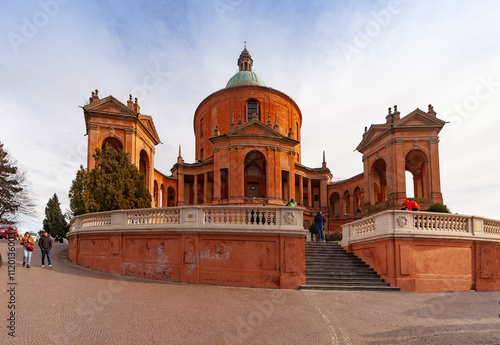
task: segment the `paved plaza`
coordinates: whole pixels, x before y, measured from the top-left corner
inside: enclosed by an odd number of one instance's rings
[[[0,344],[411,344],[500,344],[500,292],[421,293],[379,292],[292,291],[177,284],[115,276],[76,266],[66,258],[67,244],[54,244],[52,252],[53,269],[41,268],[40,250],[35,248],[31,269],[22,267],[22,249],[16,240],[15,285],[9,285],[7,258],[8,245],[6,240],[0,240],[0,250],[5,263],[0,269],[2,289],[1,325]],[[11,286],[15,286],[15,338],[9,337],[9,291]]]

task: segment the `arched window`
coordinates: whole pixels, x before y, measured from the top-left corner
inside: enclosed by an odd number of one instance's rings
[[[410,197],[418,198],[425,197],[425,185],[426,167],[425,169],[426,158],[425,154],[419,150],[412,150],[405,156],[405,170],[412,175],[413,183],[413,196],[410,196],[411,192],[407,190],[406,196],[409,198]],[[411,182],[407,180],[406,182],[407,186]],[[408,180],[409,177],[407,173],[405,176]]]
[[[249,152],[245,158],[244,167],[245,191],[245,197],[267,197],[266,184],[266,163],[264,155],[258,151],[254,150]]]
[[[258,103],[256,100],[250,99],[252,100],[248,100],[247,105],[248,120],[257,119],[259,118],[258,109]]]

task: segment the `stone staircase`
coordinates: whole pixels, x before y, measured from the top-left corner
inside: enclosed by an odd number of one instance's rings
[[[360,259],[352,253],[346,252],[338,243],[330,242],[325,243],[313,242],[305,242],[305,262],[306,284],[300,287],[301,290],[327,290],[378,291],[399,291],[399,288],[390,287],[376,272]]]

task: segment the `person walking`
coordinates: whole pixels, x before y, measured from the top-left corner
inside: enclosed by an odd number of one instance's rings
[[[49,268],[52,268],[50,255],[50,251],[52,248],[52,242],[50,238],[47,233],[48,232],[44,232],[43,231],[42,236],[39,240],[39,246],[41,250],[42,254],[42,268],[44,267],[45,259],[45,255],[47,255],[48,262]]]
[[[30,267],[31,259],[34,248],[35,241],[34,240],[31,236],[29,232],[26,232],[22,238],[20,243],[23,247],[23,267],[31,268]]]
[[[322,213],[320,212],[322,211],[318,211],[318,212],[314,219],[314,223],[316,224],[316,227],[318,235],[319,239],[318,237],[319,242],[327,242],[325,241],[324,232],[324,224],[326,223],[326,219]]]

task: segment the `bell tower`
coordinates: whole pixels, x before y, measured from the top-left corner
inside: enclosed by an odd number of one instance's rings
[[[396,105],[393,113],[390,107],[385,124],[376,124],[365,130],[362,141],[356,149],[363,154],[365,201],[365,214],[375,213],[387,209],[396,209],[402,206],[403,201],[409,197],[406,188],[406,172],[410,172],[413,178],[414,195],[411,199],[417,201],[424,210],[433,203],[443,203],[440,182],[438,143],[438,134],[446,123],[437,117],[432,105],[428,105],[428,112],[417,109],[402,118],[401,117]]]

